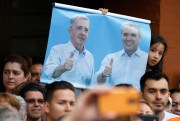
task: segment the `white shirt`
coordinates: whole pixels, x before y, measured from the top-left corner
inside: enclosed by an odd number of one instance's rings
[[[180,117],[180,116],[174,114],[164,111],[165,115],[162,121],[167,121],[172,118],[179,117]]]

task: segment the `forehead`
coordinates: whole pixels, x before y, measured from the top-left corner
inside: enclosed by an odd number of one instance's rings
[[[122,29],[122,33],[129,32],[135,33],[139,33],[139,29],[133,26],[124,26]]]
[[[162,43],[158,42],[155,43],[150,47],[154,48],[158,48],[160,50],[164,50],[164,45]]]
[[[43,98],[43,94],[39,91],[29,91],[25,93],[25,98],[36,98],[34,99],[39,98]]]
[[[58,89],[60,90],[56,90],[53,94],[52,100],[64,100],[71,101],[75,101],[75,93],[69,89]]]
[[[143,89],[147,89],[151,88],[159,90],[162,89],[168,89],[166,90],[170,89],[168,87],[168,83],[165,78],[162,78],[158,80],[152,79],[148,79],[145,84],[145,88]]]
[[[74,22],[73,21],[73,25],[85,25],[89,26],[89,21],[83,18],[76,18]]]
[[[5,64],[4,69],[9,69],[12,70],[10,69],[15,70],[22,70],[19,63],[13,62],[14,63],[9,62]]]

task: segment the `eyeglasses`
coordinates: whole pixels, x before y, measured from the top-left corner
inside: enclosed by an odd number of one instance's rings
[[[37,102],[40,104],[43,104],[44,103],[44,99],[40,99],[28,98],[30,99],[25,99],[26,103],[33,104]]]

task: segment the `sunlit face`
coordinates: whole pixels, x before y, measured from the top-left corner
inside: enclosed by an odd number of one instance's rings
[[[25,75],[22,69],[21,68],[19,63],[14,62],[14,63],[9,62],[5,64],[3,72],[3,83],[5,87],[7,92],[12,92],[13,89],[18,85],[26,81],[27,81],[28,77],[28,75]]]
[[[72,27],[69,28],[69,31],[71,35],[71,40],[73,44],[75,47],[79,47],[79,46],[83,47],[85,43],[88,36],[89,28],[89,21],[82,18],[78,18],[80,19],[75,19],[74,24],[73,22]]]
[[[152,110],[148,104],[144,103],[140,103],[140,108],[139,106],[140,110],[139,108],[139,114],[142,115],[153,115],[154,114]]]
[[[140,39],[140,34],[138,29],[132,26],[127,26],[122,29],[122,34],[123,44],[125,52],[129,55],[130,53],[130,55],[132,54],[137,50]]]
[[[54,92],[52,100],[50,102],[46,102],[45,111],[49,119],[53,121],[57,120],[58,118],[63,116],[67,114],[72,111],[73,108],[75,103],[75,93],[72,91],[68,89],[61,89],[59,90],[58,90]]]
[[[44,110],[44,101],[43,94],[41,92],[37,91],[28,91],[25,95],[24,100],[25,98],[27,110],[27,118],[30,119],[35,119],[33,120],[41,119],[42,114],[43,116]]]
[[[169,95],[168,83],[167,82],[164,78],[162,78],[159,80],[149,79],[146,81],[143,93],[143,96],[146,101],[150,106],[155,113],[157,113],[162,112],[165,108],[167,104]]]
[[[30,68],[31,74],[31,80],[35,82],[39,82],[40,81],[40,77],[42,72],[42,65],[40,64],[36,64],[32,65],[32,67]]]
[[[165,49],[163,44],[161,43],[154,43],[151,47],[149,52],[148,59],[148,64],[151,66],[156,66],[154,65],[158,64],[162,57],[164,53],[164,49]]]
[[[180,92],[178,93],[178,92],[171,95],[172,101],[172,105],[171,112],[175,114],[180,115]]]

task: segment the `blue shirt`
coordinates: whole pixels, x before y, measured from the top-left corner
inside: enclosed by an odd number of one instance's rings
[[[59,81],[62,80],[70,82],[74,87],[79,88],[85,88],[89,87],[92,77],[93,79],[94,71],[94,60],[93,56],[89,51],[84,48],[83,52],[80,54],[79,55],[79,51],[75,49],[75,48],[71,42],[70,40],[69,42],[65,44],[61,44],[53,46],[48,57],[46,63],[45,61],[44,70],[45,74],[51,82],[55,81]],[[74,52],[73,61],[73,68],[69,71],[64,72],[60,77],[54,78],[52,76],[57,66],[58,66],[65,63],[66,59],[67,58],[71,55],[69,54],[73,51]]]
[[[146,65],[147,63],[148,53],[147,53],[143,51],[138,48],[136,52],[135,52],[130,56],[127,55],[124,50],[122,50],[112,54],[108,54],[103,60],[101,64],[100,70],[97,73],[97,74],[104,71],[106,65],[110,64],[111,57],[113,60],[112,71],[111,76],[108,77],[105,83],[105,85],[110,86],[114,86],[123,83],[131,84],[137,88],[138,89],[140,89],[140,80],[141,76],[145,73]]]

